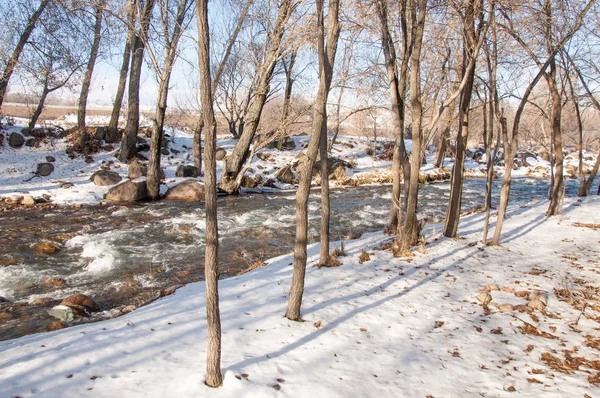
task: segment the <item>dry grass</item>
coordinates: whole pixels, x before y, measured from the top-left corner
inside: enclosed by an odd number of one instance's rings
[[[576,227],[588,228],[595,229],[600,229],[600,224],[594,223],[584,223],[576,222],[572,224],[572,225]]]

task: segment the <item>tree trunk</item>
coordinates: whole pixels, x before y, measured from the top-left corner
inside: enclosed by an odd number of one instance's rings
[[[0,78],[0,109],[1,109],[11,76],[19,60],[21,54],[31,34],[32,33],[39,18],[46,7],[51,0],[41,0],[37,9],[29,19],[27,24],[23,32],[20,36],[17,45],[13,51]]]
[[[447,148],[447,145],[450,134],[450,127],[448,124],[440,136],[440,143],[438,147],[438,150],[434,166],[437,168],[442,168],[444,165],[445,156]]]
[[[132,50],[132,59],[129,82],[128,93],[128,103],[127,122],[121,143],[119,159],[121,162],[125,162],[136,156],[136,150],[137,136],[139,128],[139,94],[143,62],[144,48],[144,43],[148,36],[148,30],[155,2],[155,0],[146,0],[142,14],[140,32],[137,33],[134,40]]]
[[[317,0],[318,45],[319,73],[320,82],[317,97],[314,106],[314,113],[312,133],[307,150],[307,159],[299,166],[300,172],[299,186],[296,196],[296,234],[294,250],[294,268],[287,310],[285,316],[291,320],[301,320],[301,309],[307,257],[308,201],[312,176],[312,170],[322,138],[323,125],[326,129],[326,107],[328,94],[330,89],[340,27],[338,19],[339,11],[339,0],[330,0],[329,5],[327,36],[327,46],[325,46],[325,40],[323,16],[323,0]]]
[[[470,106],[474,83],[476,62],[470,62],[477,56],[475,47],[478,40],[475,31],[475,2],[472,0],[467,2],[465,9],[465,18],[463,24],[463,64],[462,71],[463,75],[467,77],[466,83],[462,92],[459,108],[459,122],[455,158],[455,162],[452,169],[450,195],[446,216],[444,231],[444,236],[455,238],[457,235],[462,203],[462,192],[464,176],[464,168],[465,152],[468,141],[469,128]]]
[[[221,356],[221,331],[218,286],[218,228],[216,186],[216,124],[213,107],[213,97],[211,85],[209,40],[209,36],[207,0],[197,0],[198,53],[200,74],[200,93],[202,105],[202,112],[206,134],[205,168],[206,223],[205,268],[206,292],[206,304],[208,328],[208,341],[206,367],[206,384],[211,387],[217,387],[222,385],[222,377],[220,368]]]
[[[597,155],[597,158],[590,174],[585,184],[584,190],[585,194],[584,196],[585,196],[589,195],[593,183],[599,170],[600,166],[600,149]],[[599,195],[600,193],[600,180],[599,182]]]
[[[286,64],[284,59],[282,63],[284,67],[286,84],[285,83],[284,100],[282,108],[282,114],[278,134],[277,149],[281,150],[287,134],[288,119],[290,110],[291,99],[294,81],[292,74],[297,54],[297,50],[294,49],[290,55],[289,64]]]
[[[421,53],[425,23],[427,0],[418,0],[418,11],[416,3],[411,3],[409,13],[411,17],[413,30],[412,43],[413,48],[411,61],[410,80],[411,109],[413,121],[412,126],[412,135],[413,145],[410,157],[410,178],[404,183],[407,187],[406,202],[406,209],[399,239],[398,250],[403,252],[408,250],[419,241],[419,227],[417,217],[419,175],[421,164],[423,137],[422,118],[423,110],[421,90]]]
[[[328,156],[327,146],[328,142],[327,131],[327,117],[325,116],[321,129],[320,150],[319,148],[320,155],[321,185],[321,198],[322,202],[321,209],[320,240],[320,265],[327,265],[329,261],[330,224],[330,204],[329,181]]]
[[[250,147],[258,127],[263,108],[270,90],[270,83],[275,66],[281,54],[280,46],[284,31],[293,9],[291,0],[282,0],[279,8],[278,15],[274,30],[270,35],[270,42],[266,57],[259,70],[259,79],[255,95],[246,115],[244,129],[238,142],[234,149],[224,162],[222,175],[221,188],[230,194],[234,194],[239,192],[239,180],[238,175],[242,169],[242,167],[248,156]]]
[[[77,114],[78,122],[78,130],[84,132],[86,128],[86,120],[85,122],[86,115],[87,101],[92,78],[92,76],[99,50],[101,36],[102,22],[105,4],[104,5],[104,0],[98,0],[98,1],[95,7],[95,18],[94,37],[91,51],[87,66],[82,83],[81,93],[79,99],[78,116]]]
[[[410,49],[408,43],[406,22],[402,24],[403,46],[403,57],[401,62],[400,79],[398,76],[396,54],[394,44],[389,31],[387,5],[387,0],[378,0],[376,4],[378,17],[381,30],[381,37],[386,67],[391,106],[392,120],[395,142],[392,163],[392,172],[393,178],[391,203],[388,221],[388,231],[397,231],[399,221],[398,212],[401,205],[400,200],[401,192],[402,172],[405,172],[404,182],[408,182],[409,170],[406,166],[407,160],[407,154],[404,142],[405,107],[406,84]],[[404,1],[402,7],[406,8],[406,1]]]
[[[117,129],[123,100],[131,56],[131,50],[132,44],[135,38],[135,28],[134,28],[136,13],[136,8],[137,0],[132,0],[132,2],[128,4],[127,10],[128,34],[123,53],[122,65],[120,70],[119,81],[110,120],[108,125],[109,129]]]
[[[46,78],[44,82],[43,91],[35,111],[34,112],[28,126],[31,129],[35,128],[37,121],[43,110],[45,101],[47,97],[50,92],[50,90],[48,86],[48,79]]]
[[[556,80],[556,69],[555,60],[553,59],[550,64],[550,69],[548,74],[546,74],[546,80],[550,89],[552,104],[552,111],[551,115],[553,143],[555,156],[555,167],[554,182],[552,188],[551,201],[548,209],[545,215],[550,216],[562,214],[562,202],[564,194],[563,161],[564,156],[563,152],[561,124],[561,114],[562,108],[561,95],[558,88]]]

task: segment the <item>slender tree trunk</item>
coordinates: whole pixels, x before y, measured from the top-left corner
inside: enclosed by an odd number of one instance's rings
[[[413,121],[412,126],[412,139],[413,144],[410,159],[410,177],[405,183],[408,189],[406,197],[406,209],[401,231],[399,238],[399,252],[407,251],[418,242],[419,234],[419,227],[417,218],[417,214],[419,179],[419,175],[421,164],[423,137],[422,119],[423,111],[421,88],[421,53],[425,23],[427,0],[419,0],[412,4],[411,3],[409,12],[412,20],[413,33],[412,44],[413,49],[411,59],[410,82],[411,108]]]
[[[212,388],[222,385],[222,377],[220,368],[221,356],[221,331],[218,288],[218,224],[216,186],[216,124],[213,107],[213,96],[211,87],[209,37],[207,0],[197,0],[198,53],[200,74],[200,91],[204,124],[206,133],[205,169],[206,221],[206,236],[205,269],[206,291],[206,304],[208,327],[208,340],[206,369],[207,373],[205,383]]]
[[[294,81],[292,74],[297,54],[297,50],[293,50],[290,55],[289,64],[286,64],[285,59],[283,62],[286,84],[285,83],[284,100],[282,108],[282,114],[278,134],[277,146],[278,150],[281,150],[287,134],[288,119],[290,111],[291,98]]]
[[[318,45],[319,71],[320,82],[317,97],[314,106],[314,116],[311,137],[308,144],[306,160],[299,166],[300,172],[299,186],[296,196],[296,234],[294,250],[294,268],[287,310],[285,316],[291,320],[301,320],[301,308],[306,268],[307,254],[308,201],[312,176],[312,170],[322,138],[323,125],[326,129],[326,105],[331,83],[340,27],[338,19],[339,11],[339,0],[329,0],[329,6],[327,36],[327,46],[325,46],[325,37],[323,17],[323,0],[317,0]]]
[[[244,129],[238,142],[231,154],[229,155],[224,163],[221,184],[221,188],[230,194],[234,194],[239,192],[239,174],[249,154],[250,147],[258,128],[263,108],[270,90],[270,83],[275,66],[281,54],[280,46],[286,24],[292,13],[293,7],[290,0],[282,0],[279,8],[277,20],[273,31],[270,36],[270,42],[266,57],[259,70],[259,77],[256,93],[246,115]]]
[[[444,165],[444,161],[447,149],[447,145],[450,134],[450,127],[448,124],[440,136],[440,142],[438,146],[438,150],[436,158],[434,165],[437,168],[442,168]]]
[[[552,133],[556,163],[555,168],[554,183],[552,189],[551,201],[546,214],[548,216],[558,215],[562,213],[562,202],[564,194],[563,161],[564,156],[563,152],[561,122],[562,103],[556,80],[556,69],[555,60],[551,61],[549,73],[545,76],[551,93],[552,107],[551,121],[552,123]]]
[[[459,108],[459,122],[455,158],[455,162],[452,170],[451,181],[450,195],[444,230],[444,236],[453,238],[457,236],[461,210],[462,200],[462,192],[464,176],[464,169],[465,151],[467,146],[469,130],[470,106],[475,76],[475,66],[476,62],[469,62],[476,56],[476,44],[478,41],[475,31],[475,2],[472,0],[467,2],[465,9],[465,16],[463,32],[464,37],[463,52],[463,76],[467,76],[466,84],[461,94],[461,98]]]
[[[320,150],[321,190],[321,198],[322,202],[321,209],[320,240],[320,265],[327,265],[329,261],[330,224],[330,204],[329,181],[328,155],[327,146],[328,142],[327,131],[327,117],[325,117],[321,128]]]
[[[595,163],[589,176],[588,177],[584,187],[584,191],[585,195],[583,196],[588,196],[591,190],[592,185],[595,179],[600,167],[600,151],[599,149]],[[600,191],[600,180],[599,182],[599,193]]]
[[[17,45],[13,51],[0,78],[0,109],[1,109],[7,90],[10,79],[19,60],[21,54],[32,33],[39,18],[46,7],[51,0],[41,0],[40,4],[29,20],[23,32],[20,36]]]
[[[48,86],[48,81],[47,77],[45,78],[42,94],[39,101],[35,111],[34,112],[28,126],[31,129],[35,128],[35,126],[43,110],[46,98],[50,92],[50,90]]]
[[[113,130],[118,129],[118,125],[127,79],[131,56],[131,50],[132,44],[135,38],[135,27],[134,29],[137,5],[137,0],[132,0],[132,2],[128,3],[127,10],[128,34],[123,53],[122,65],[120,70],[119,81],[111,115],[108,127]]]
[[[84,132],[86,128],[86,124],[85,117],[86,119],[87,101],[89,92],[94,68],[98,55],[101,37],[102,22],[105,4],[103,0],[98,0],[95,9],[95,18],[94,37],[90,55],[84,76],[79,100],[78,115],[78,130]]]
[[[403,49],[403,57],[401,63],[400,78],[398,76],[395,47],[389,31],[388,21],[387,0],[376,0],[377,14],[381,30],[381,37],[386,67],[391,107],[392,119],[395,141],[392,162],[392,196],[388,222],[388,231],[394,231],[398,229],[402,175],[405,171],[404,181],[408,182],[409,168],[405,167],[407,160],[407,153],[404,142],[405,107],[406,85],[410,52],[406,23],[402,23]],[[402,1],[401,7],[406,10],[406,1]]]
[[[148,30],[155,2],[155,0],[146,0],[142,13],[140,31],[137,33],[132,46],[132,59],[129,82],[128,93],[128,103],[127,122],[124,133],[122,138],[119,159],[121,162],[125,162],[136,156],[136,150],[137,136],[139,128],[139,96],[144,50],[144,43],[147,39],[148,35]]]

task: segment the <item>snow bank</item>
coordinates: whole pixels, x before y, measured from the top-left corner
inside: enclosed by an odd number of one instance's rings
[[[582,199],[566,199],[564,216],[545,218],[546,200],[511,208],[505,224],[502,247],[489,247],[479,244],[483,215],[475,214],[461,219],[459,240],[440,237],[441,225],[429,225],[425,230],[427,245],[416,248],[412,258],[394,258],[390,251],[375,249],[391,239],[382,233],[366,235],[362,239],[343,243],[347,254],[338,268],[321,269],[310,266],[318,259],[318,246],[310,246],[303,310],[304,323],[292,322],[283,317],[292,273],[292,255],[270,259],[268,266],[220,282],[224,386],[213,390],[204,385],[206,345],[205,284],[190,284],[172,295],[121,317],[96,323],[0,342],[0,396],[80,397],[86,395],[102,397],[194,397],[287,396],[300,397],[433,396],[490,397],[509,396],[552,397],[595,395],[597,389],[588,381],[598,377],[598,351],[591,342],[600,339],[597,295],[589,295],[585,313],[560,298],[566,288],[580,301],[579,291],[596,289],[600,233],[589,224],[600,223],[600,197]],[[546,291],[549,297],[546,312],[500,312],[499,304],[526,305],[513,291]],[[585,358],[578,370],[552,368],[552,356],[565,363],[565,349],[573,358]],[[493,300],[486,309],[476,298],[478,292],[493,283],[504,291],[491,291]],[[360,264],[359,255],[366,249],[371,260]]]

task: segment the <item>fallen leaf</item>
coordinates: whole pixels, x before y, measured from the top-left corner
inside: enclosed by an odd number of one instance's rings
[[[321,329],[322,327],[322,322],[320,320],[316,322],[315,321],[314,325],[317,329]]]

